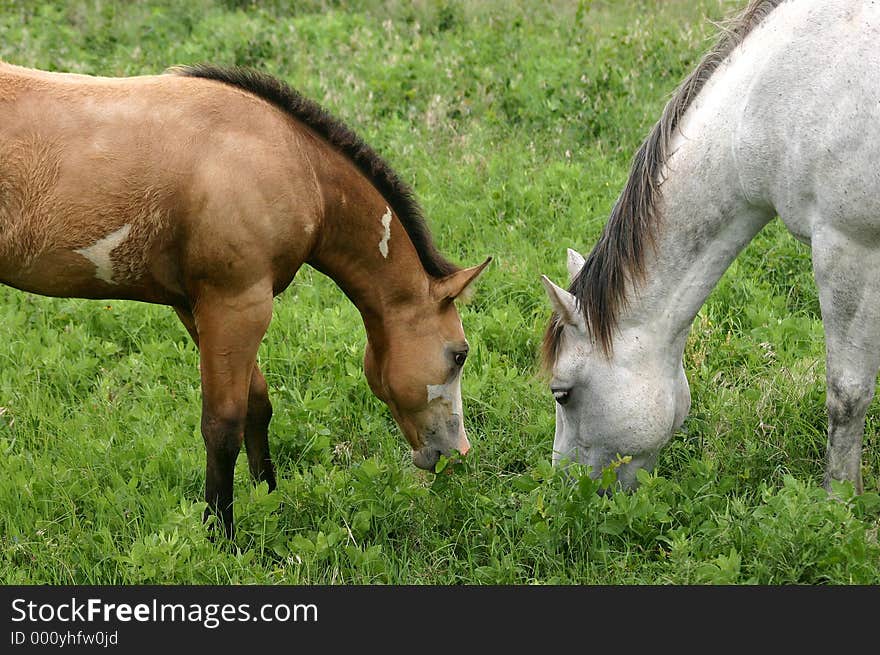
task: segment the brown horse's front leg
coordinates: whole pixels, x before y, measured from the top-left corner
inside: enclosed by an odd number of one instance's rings
[[[233,480],[235,463],[247,430],[249,398],[258,347],[271,318],[272,306],[271,286],[257,285],[235,295],[213,287],[201,288],[193,314],[199,342],[203,402],[201,427],[206,449],[206,478],[205,499],[208,505],[205,515],[206,520],[212,513],[218,516],[228,537],[233,537]]]
[[[247,419],[245,427],[244,437],[251,475],[255,483],[266,481],[270,492],[276,488],[276,479],[274,466],[271,460],[268,439],[268,428],[272,415],[272,408],[268,393],[268,386],[258,366],[254,366],[249,390]]]
[[[271,459],[268,438],[268,429],[272,414],[272,407],[268,393],[268,386],[259,366],[254,365],[248,396],[248,404],[247,417],[244,430],[244,436],[251,475],[255,483],[266,481],[270,492],[276,488],[276,478],[274,466]],[[187,309],[175,306],[175,311],[196,345],[199,345],[198,333],[192,313]]]
[[[233,538],[233,484],[235,463],[241,446],[244,429],[244,418],[237,416],[219,416],[209,407],[203,405],[201,428],[207,454],[205,498],[208,505],[203,516],[206,523],[212,514],[217,515],[228,538]]]

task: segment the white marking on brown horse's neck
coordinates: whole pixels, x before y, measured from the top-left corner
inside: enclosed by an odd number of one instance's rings
[[[379,250],[383,257],[387,259],[389,250],[388,245],[391,235],[390,227],[392,216],[391,210],[386,205],[386,210],[381,218],[381,222],[384,229],[383,236],[379,243]]]
[[[111,252],[127,238],[131,228],[131,224],[127,224],[88,247],[74,250],[88,259],[96,266],[95,277],[111,284],[115,283],[113,279],[113,265],[111,257]]]

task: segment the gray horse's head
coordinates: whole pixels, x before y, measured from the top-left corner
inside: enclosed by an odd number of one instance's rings
[[[545,339],[545,364],[550,376],[550,388],[556,404],[556,425],[553,452],[554,465],[570,460],[592,467],[592,475],[597,477],[606,466],[622,460],[617,469],[618,481],[624,489],[637,487],[636,471],[640,468],[652,470],[660,451],[683,421],[690,407],[690,393],[680,358],[673,364],[656,347],[658,342],[649,329],[635,328],[622,323],[611,352],[606,352],[591,336],[578,298],[541,276],[555,313]],[[568,273],[573,280],[584,264],[584,258],[577,252],[568,250]]]

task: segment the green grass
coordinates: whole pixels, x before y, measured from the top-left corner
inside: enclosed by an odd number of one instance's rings
[[[825,446],[824,343],[808,253],[775,222],[754,241],[729,270],[696,319],[685,357],[693,395],[692,414],[635,494],[600,498],[588,477],[567,481],[549,466],[554,425],[553,401],[537,369],[538,344],[549,313],[539,274],[564,282],[566,246],[589,252],[627,175],[629,159],[676,85],[709,46],[716,21],[741,3],[728,1],[502,2],[403,2],[387,0],[275,2],[211,1],[22,3],[0,0],[0,59],[27,66],[104,75],[156,73],[171,65],[201,61],[256,66],[281,77],[331,110],[368,140],[416,190],[441,250],[456,262],[471,266],[490,254],[496,257],[462,316],[472,351],[463,379],[466,420],[474,449],[454,475],[432,475],[413,468],[403,439],[385,407],[370,394],[360,367],[365,337],[358,314],[330,280],[305,268],[275,304],[275,316],[259,354],[276,409],[269,436],[280,475],[276,493],[250,486],[244,455],[235,475],[237,534],[234,544],[211,543],[201,522],[204,465],[196,351],[170,309],[135,303],[41,298],[3,287],[0,292],[0,583],[69,584],[192,583],[601,583],[605,584],[764,583],[880,583],[878,403],[869,408],[864,457],[865,495],[856,497],[843,485],[834,501],[820,488]]]

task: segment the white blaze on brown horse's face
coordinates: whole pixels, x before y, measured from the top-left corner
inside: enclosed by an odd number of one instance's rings
[[[412,449],[412,460],[417,467],[431,470],[442,455],[450,456],[454,450],[464,455],[471,447],[465,430],[461,392],[461,374],[469,349],[460,318],[453,301],[463,293],[488,264],[488,260],[479,266],[462,270],[446,278],[432,282],[431,293],[419,307],[409,306],[388,324],[383,338],[368,342],[364,359],[366,377],[374,394],[386,403]]]

